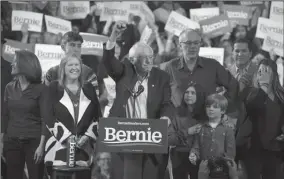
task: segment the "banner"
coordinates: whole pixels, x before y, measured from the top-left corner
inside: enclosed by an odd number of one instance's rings
[[[240,4],[244,6],[250,6],[257,7],[261,9],[263,9],[265,5],[264,2],[265,1],[240,1]]]
[[[104,6],[100,17],[100,21],[106,21],[110,18],[114,19],[112,20],[115,21],[124,21],[128,22],[129,14],[129,10],[127,6],[122,2],[104,2]]]
[[[82,45],[82,49],[81,53],[84,55],[91,55],[102,56],[103,54],[103,43],[107,42],[108,38],[107,36],[93,34],[87,33],[80,33],[84,41]]]
[[[42,13],[38,13],[23,11],[19,11],[13,10],[12,13],[12,19],[11,21],[12,31],[21,31],[21,28],[23,23],[27,23],[29,26],[29,31],[37,32],[41,32],[42,31],[42,27],[43,15]]]
[[[283,8],[284,10],[284,5],[283,1],[271,1],[270,14],[270,19],[271,19],[278,22],[282,24],[283,27],[283,19],[284,21],[283,16],[284,12]]]
[[[20,50],[27,50],[33,52],[34,52],[34,45],[30,44],[22,43],[17,41],[6,39],[5,38],[6,42],[7,43],[3,44],[2,51],[2,55],[3,59],[11,63],[13,60],[15,56],[15,51]]]
[[[280,56],[283,57],[283,52],[284,48],[283,43],[283,34],[282,36],[278,34],[274,33],[269,33],[264,39],[263,46],[262,44],[262,49],[268,52],[272,50],[273,48],[275,52],[275,53]]]
[[[222,65],[223,65],[224,59],[224,48],[217,48],[205,47],[201,47],[199,52],[199,56],[209,58],[214,59],[220,63]]]
[[[222,16],[217,16],[204,20],[200,21],[199,23],[203,32],[207,37],[212,38],[220,36],[232,31],[232,29],[229,18],[225,15],[220,15]]]
[[[217,7],[215,8],[204,8],[190,9],[190,19],[196,22],[198,22],[202,20],[208,19],[215,16],[219,16],[219,8]]]
[[[151,119],[137,119],[115,118],[101,118],[99,124],[98,150],[98,151],[103,152],[112,152],[135,153],[168,153],[168,135],[167,131],[168,127],[167,120]]]
[[[150,38],[154,35],[151,34],[153,34],[153,30],[150,28],[149,27],[147,24],[143,31],[140,38],[140,41],[147,44],[151,44],[154,39],[155,38]]]
[[[169,31],[169,32],[173,33],[178,36],[179,36],[182,31],[188,28],[195,29],[199,29],[200,27],[200,26],[197,22],[193,21],[182,15],[174,11],[172,11],[165,26],[165,30]]]
[[[250,20],[252,16],[252,12],[250,7],[245,6],[233,5],[225,5],[224,4],[223,9],[225,13],[229,18],[233,27],[238,24],[239,25],[249,25],[249,20]]]
[[[38,58],[40,62],[42,68],[43,76],[50,68],[60,64],[61,59],[65,56],[65,52],[62,49],[60,45],[55,45],[39,44],[35,44],[35,54]]]
[[[87,15],[90,11],[90,1],[60,1],[60,11],[62,16],[66,19],[85,19]]]
[[[155,19],[154,15],[153,13],[145,3],[146,2],[140,1],[123,1],[123,6],[127,8],[129,13],[133,13],[131,14],[139,16],[144,20],[150,19],[154,21]]]
[[[56,34],[62,33],[63,36],[66,32],[71,31],[72,31],[71,22],[69,21],[54,17],[46,15],[45,14],[45,19],[47,31],[48,32]]]
[[[276,21],[273,21],[273,20],[261,17],[258,20],[257,30],[256,33],[256,37],[259,38],[263,39],[266,38],[267,35],[271,33],[275,33],[282,36],[282,38],[284,33],[283,30],[283,22],[282,24]]]

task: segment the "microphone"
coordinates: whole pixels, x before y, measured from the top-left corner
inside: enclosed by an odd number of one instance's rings
[[[144,90],[144,87],[140,84],[138,87],[138,91],[136,92],[134,96],[135,98],[139,96]]]
[[[136,98],[137,97],[144,91],[144,87],[140,84],[138,87],[138,88],[137,92],[135,92],[128,87],[127,85],[123,84],[130,93],[132,97]]]

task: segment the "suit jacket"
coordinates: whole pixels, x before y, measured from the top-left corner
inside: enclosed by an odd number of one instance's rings
[[[117,60],[114,56],[114,48],[110,50],[106,50],[106,44],[104,44],[103,61],[108,74],[116,83],[116,98],[110,111],[110,117],[126,117],[126,108],[127,102],[131,94],[128,89],[133,89],[138,79],[138,78],[133,65],[126,57],[121,61]],[[165,72],[157,68],[153,68],[150,73],[148,80],[148,86],[147,109],[147,117],[150,119],[158,119],[163,116],[166,116],[172,119],[173,113],[173,105],[171,101],[170,80],[169,75]],[[165,155],[152,155],[145,155],[151,158],[154,165],[161,164],[165,161]],[[115,165],[120,165],[122,164],[116,163]],[[118,166],[114,166],[115,169]],[[115,178],[120,178],[119,176]]]
[[[102,116],[99,103],[95,89],[90,82],[83,85],[80,95],[79,110],[77,124],[75,124],[74,113],[73,105],[69,96],[62,86],[59,85],[58,81],[53,81],[47,88],[45,92],[44,116],[43,117],[46,123],[48,128],[52,135],[49,139],[46,144],[46,155],[45,162],[53,162],[53,165],[66,165],[67,147],[66,142],[68,138],[72,135],[82,136],[86,135],[95,140],[97,137],[97,123],[98,119]],[[76,161],[78,165],[85,166],[89,166],[93,160],[92,156],[93,148],[90,141],[89,145],[85,145],[83,149],[76,150]]]
[[[116,83],[116,98],[112,107],[110,111],[110,117],[126,117],[126,112],[125,108],[128,100],[131,95],[128,89],[133,89],[138,79],[134,67],[126,57],[122,62],[118,61],[114,56],[114,49],[110,50],[104,49],[103,60],[105,66],[108,74]],[[151,71],[148,80],[148,87],[147,110],[147,114],[148,118],[153,119],[158,119],[163,116],[168,116],[166,117],[172,118],[173,114],[173,107],[172,103],[170,99],[171,95],[169,82],[170,82],[169,75],[165,72],[159,69],[154,67]]]

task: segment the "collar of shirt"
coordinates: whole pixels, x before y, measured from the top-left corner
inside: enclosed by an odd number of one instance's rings
[[[179,70],[182,70],[184,68],[188,68],[185,64],[185,60],[183,56],[181,57],[180,57],[177,65]],[[196,67],[200,67],[203,68],[204,66],[203,62],[203,58],[202,57],[198,57],[196,63]]]
[[[24,90],[22,90],[19,79],[18,78],[14,78],[13,82],[14,80],[14,87],[16,91],[23,93],[26,91],[27,91],[32,88],[33,84],[30,83]]]
[[[216,128],[220,126],[224,126],[224,121],[222,119],[217,126]],[[204,123],[204,126],[207,127],[212,128],[210,124],[209,125],[209,121],[208,121]]]
[[[234,64],[237,74],[239,74],[245,72],[247,70],[248,70],[249,67],[252,62],[250,62],[252,61],[248,62],[246,66],[243,68],[239,68],[235,65],[237,64]]]

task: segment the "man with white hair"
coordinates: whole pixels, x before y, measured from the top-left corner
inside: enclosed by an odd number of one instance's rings
[[[173,115],[173,111],[174,109],[170,99],[170,79],[168,74],[157,68],[153,67],[153,51],[149,45],[139,42],[133,45],[129,52],[129,57],[124,59],[121,61],[117,60],[114,55],[115,51],[115,44],[117,39],[123,32],[126,28],[126,24],[123,22],[117,22],[114,27],[111,35],[108,41],[104,46],[103,61],[108,74],[116,83],[116,98],[110,112],[110,117],[138,118],[143,119],[163,119],[168,120],[168,124],[170,123],[170,119]],[[113,171],[112,169],[114,179],[162,179],[166,170],[168,155],[166,154],[114,154],[112,156]],[[134,94],[138,97],[133,98]]]

